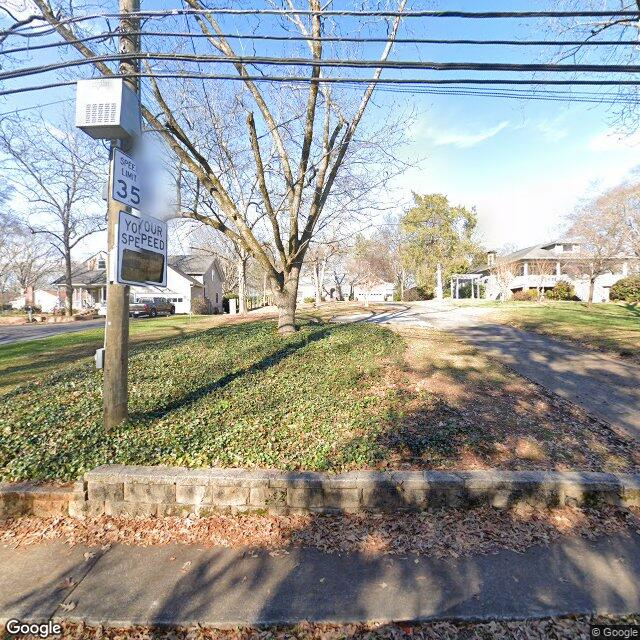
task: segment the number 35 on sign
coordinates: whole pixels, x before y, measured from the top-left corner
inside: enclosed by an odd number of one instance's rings
[[[112,198],[117,201],[123,204],[139,210],[143,208],[142,198],[143,196],[139,163],[115,147],[113,155],[112,174]]]

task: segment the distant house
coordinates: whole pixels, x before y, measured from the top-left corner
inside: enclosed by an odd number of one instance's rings
[[[488,252],[486,265],[471,267],[470,274],[458,276],[462,279],[483,285],[485,289],[485,298],[492,299],[510,298],[515,292],[531,289],[546,291],[552,289],[558,281],[563,280],[572,284],[580,300],[587,300],[589,295],[589,281],[580,265],[588,259],[580,243],[572,239],[562,239],[536,245],[499,257],[492,251]],[[609,300],[610,288],[614,283],[633,272],[637,272],[640,266],[638,259],[630,256],[620,256],[611,260],[611,270],[597,277],[594,289],[594,302],[605,302]],[[455,286],[452,297],[456,297]]]
[[[367,285],[363,284],[354,286],[354,299],[361,302],[370,302],[393,301],[395,287],[394,283],[386,282],[376,282],[378,283]]]
[[[173,303],[177,313],[189,313],[192,309],[195,301],[199,299],[204,301],[210,312],[222,312],[222,273],[217,261],[212,257],[179,255],[168,257],[167,286],[131,286],[131,294],[136,301],[151,297],[158,297]],[[106,252],[99,252],[78,265],[72,272],[73,300],[73,308],[97,308],[106,305]],[[54,283],[58,288],[60,300],[64,300],[66,294],[64,277],[59,277]]]
[[[29,287],[22,295],[10,301],[9,303],[13,309],[23,309],[28,305],[38,307],[42,312],[49,313],[53,311],[60,303],[57,288],[35,288]]]

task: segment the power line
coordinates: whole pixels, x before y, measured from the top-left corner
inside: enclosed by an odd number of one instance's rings
[[[546,46],[583,46],[587,47],[598,46],[638,46],[638,41],[634,40],[543,40],[457,39],[401,38],[395,38],[393,44],[460,45],[487,46]],[[338,42],[367,44],[384,43],[388,42],[388,38],[376,37],[327,36],[315,37],[311,36],[279,35],[243,33],[223,33],[214,37],[229,39],[242,39],[263,41],[286,42]],[[38,45],[30,45],[8,49],[2,49],[3,54],[12,54],[52,48],[63,47],[94,41],[106,40],[119,36],[118,30],[114,30],[68,41],[63,41]],[[187,32],[159,31],[138,31],[131,32],[130,36],[192,38],[211,38],[210,34]],[[22,37],[31,38],[54,33],[54,29],[33,34],[13,33]]]
[[[269,76],[263,75],[247,76],[216,74],[183,73],[156,73],[112,74],[105,77],[114,78],[134,77],[141,78],[172,79],[196,79],[264,82],[295,83],[303,85],[313,82],[336,84],[364,84],[412,86],[431,85],[488,85],[571,86],[582,86],[635,87],[640,86],[640,79],[632,80],[616,80],[550,79],[504,79],[494,78],[490,79],[466,78],[444,79],[422,78],[381,78],[375,81],[368,78],[324,77],[317,79],[301,76]],[[0,96],[10,95],[61,87],[75,85],[76,80],[72,80],[31,86],[22,87],[0,91]]]
[[[89,65],[99,62],[121,62],[127,60],[165,60],[176,62],[252,65],[292,66],[334,68],[379,69],[441,71],[515,72],[588,73],[640,73],[640,65],[619,65],[535,63],[537,64],[455,62],[374,60],[344,60],[334,59],[314,60],[306,58],[287,58],[260,56],[237,56],[233,57],[214,55],[141,52],[129,54],[107,54],[8,71],[0,74],[0,81],[40,74],[65,68]],[[332,81],[332,79],[324,76],[318,82]]]
[[[0,117],[2,117],[26,111],[59,104],[71,102],[75,98],[69,98],[46,103],[41,103],[27,107],[25,107],[2,113],[0,113]]]
[[[207,15],[290,16],[352,17],[409,18],[446,18],[469,19],[496,19],[583,18],[619,18],[640,19],[640,11],[623,10],[619,11],[512,11],[495,12],[449,11],[383,11],[337,10],[320,11],[275,9],[173,9],[156,11],[138,11],[125,14],[118,12],[104,12],[72,17],[60,20],[57,25],[77,23],[89,20],[104,18],[142,18],[151,19],[191,15]],[[39,27],[27,26],[10,31],[4,31],[0,34],[22,32],[35,29]]]

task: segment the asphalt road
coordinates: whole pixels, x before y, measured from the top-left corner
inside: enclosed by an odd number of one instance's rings
[[[44,324],[36,323],[24,325],[8,325],[0,326],[0,346],[10,344],[40,339],[65,333],[71,333],[104,326],[105,319],[92,320],[64,323]]]

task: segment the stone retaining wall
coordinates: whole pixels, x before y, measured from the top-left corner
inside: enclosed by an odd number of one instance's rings
[[[595,473],[483,471],[438,472],[377,472],[359,471],[335,475],[309,472],[292,473],[264,470],[222,469],[195,469],[109,465],[92,470],[72,486],[41,486],[24,483],[0,483],[0,519],[25,515],[47,516],[69,514],[75,517],[109,515],[132,516],[151,516],[249,512],[283,514],[383,512],[454,507],[462,508],[480,505],[507,508],[520,504],[537,506],[588,505],[610,504],[622,506],[640,506],[640,475]]]
[[[69,503],[73,495],[73,489],[68,486],[41,486],[28,483],[0,483],[0,519],[29,515],[42,516],[65,515],[69,513]]]
[[[74,516],[93,515],[150,516],[197,514],[204,515],[217,512],[318,513],[391,512],[399,510],[418,510],[447,507],[467,507],[479,505],[508,508],[521,503],[543,506],[613,504],[623,506],[640,506],[640,475],[622,475],[591,473],[484,471],[450,472],[426,471],[388,472],[359,471],[335,475],[307,472],[293,473],[265,470],[219,469],[194,469],[111,465],[100,467],[85,474],[84,480],[75,484],[68,511]]]

